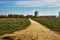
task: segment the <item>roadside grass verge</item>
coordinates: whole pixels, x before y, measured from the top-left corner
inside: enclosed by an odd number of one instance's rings
[[[43,25],[44,25],[48,28],[54,31],[55,31],[60,34],[60,18],[31,18],[34,20],[42,24]]]
[[[26,18],[0,18],[0,35],[11,33],[13,33],[15,31],[21,30],[26,28],[26,26],[27,28],[30,23],[30,21]]]

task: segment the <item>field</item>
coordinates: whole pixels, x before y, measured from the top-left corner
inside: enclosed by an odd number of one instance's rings
[[[32,19],[42,24],[43,25],[44,25],[52,30],[59,32],[60,32],[60,18],[34,18]]]
[[[30,23],[28,19],[24,18],[0,18],[0,35],[1,35],[9,33],[13,33],[15,31],[25,29]]]

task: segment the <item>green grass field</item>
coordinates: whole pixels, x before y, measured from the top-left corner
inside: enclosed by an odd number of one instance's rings
[[[9,33],[13,33],[15,31],[25,29],[30,23],[28,19],[24,18],[0,18],[0,35],[1,35]]]
[[[49,28],[55,31],[60,32],[60,18],[31,18],[34,20],[42,24],[43,25],[44,25]]]

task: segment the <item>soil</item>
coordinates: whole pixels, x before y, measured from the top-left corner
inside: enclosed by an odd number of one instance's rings
[[[21,31],[22,30],[17,31],[12,34],[6,34],[2,36],[0,36],[0,39],[3,40],[1,38],[3,37],[10,36],[14,38],[14,40],[60,40],[60,35],[53,31],[52,31],[43,25],[41,25],[41,24],[37,22],[32,20],[33,19],[29,19],[29,20],[31,23],[27,28]]]

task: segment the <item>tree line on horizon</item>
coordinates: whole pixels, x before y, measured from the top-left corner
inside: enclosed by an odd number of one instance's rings
[[[7,15],[0,15],[0,18],[41,18],[39,17],[46,18],[52,18],[57,16],[39,16],[27,15],[27,16],[15,14],[9,14]]]
[[[55,16],[39,16],[38,17],[39,13],[40,12],[36,11],[34,12],[34,16],[32,15],[27,15],[27,16],[16,14],[12,14],[4,15],[0,15],[0,18],[26,18],[24,17],[29,18],[34,18],[39,17],[37,18],[43,17],[44,18],[48,18],[57,17]]]
[[[13,14],[9,14],[7,15],[0,15],[0,18],[23,18],[28,17],[26,18],[34,17],[36,16],[29,15],[25,16],[23,15]]]

